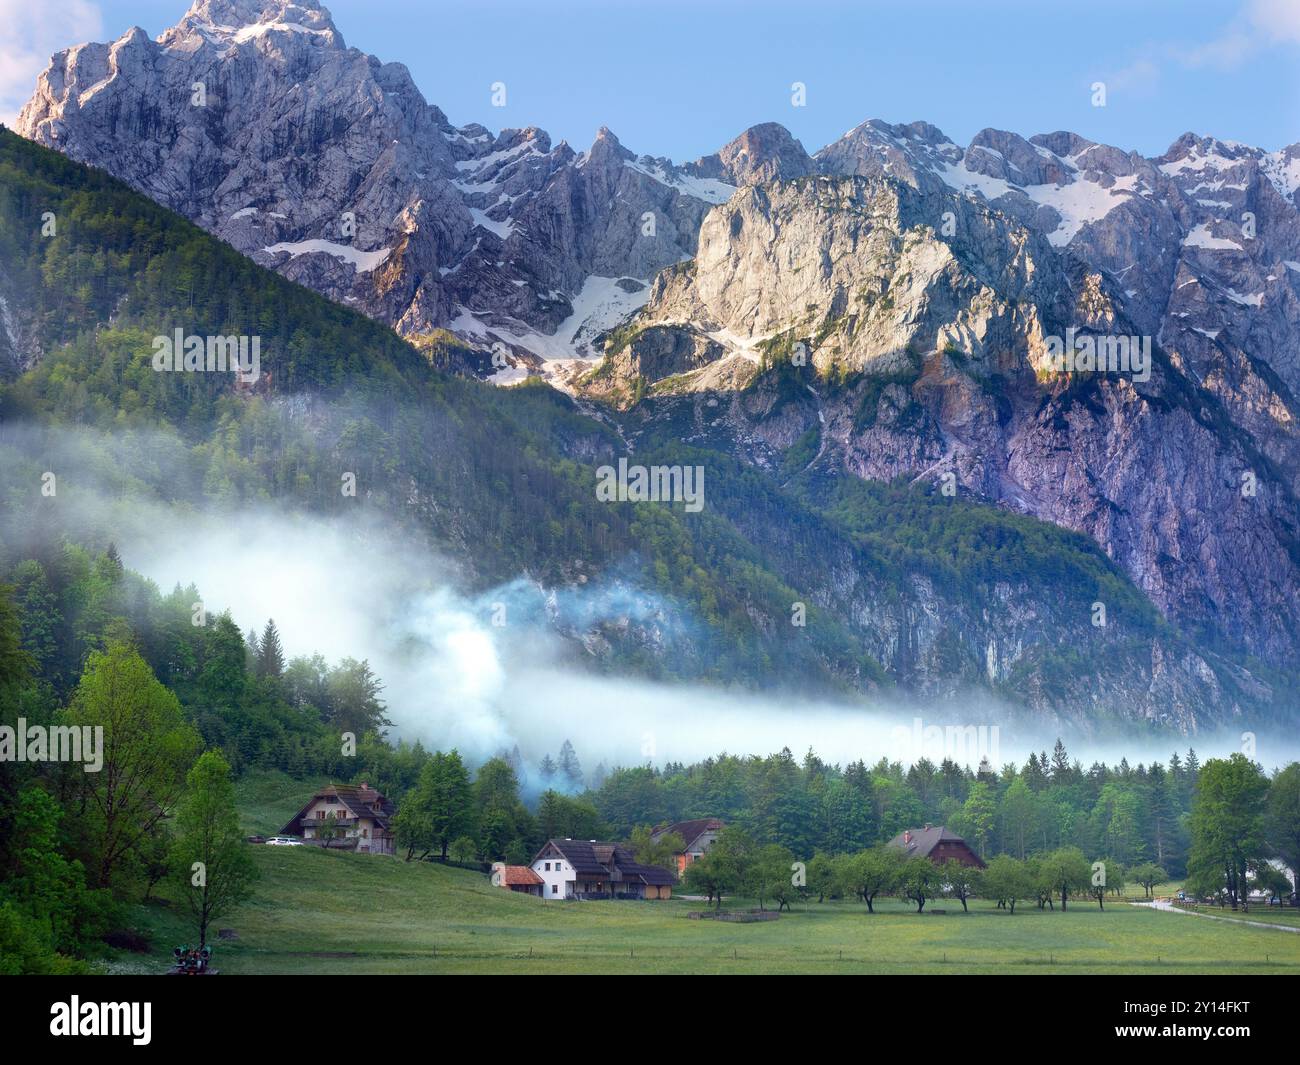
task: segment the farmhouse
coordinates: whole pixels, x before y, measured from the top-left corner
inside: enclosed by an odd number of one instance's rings
[[[981,868],[986,864],[961,837],[941,826],[933,827],[927,824],[923,829],[915,830],[908,829],[890,841],[890,846],[902,849],[908,857],[926,857],[937,865],[950,860],[955,860],[965,865]]]
[[[719,831],[724,827],[724,822],[717,818],[705,818],[680,822],[656,828],[652,833],[651,839],[656,842],[667,834],[674,833],[680,836],[685,842],[685,849],[675,855],[678,877],[684,875],[687,865],[699,859],[717,839]]]
[[[540,897],[543,892],[544,880],[528,866],[511,866],[507,865],[501,869],[499,882],[500,886],[514,892],[523,893]]]
[[[322,842],[321,829],[332,823],[337,831],[336,841],[327,844],[360,852],[394,854],[394,839],[390,824],[395,811],[394,804],[364,782],[357,786],[330,784],[319,792],[281,829],[279,834],[300,836],[306,841]]]
[[[569,899],[605,899],[610,898],[669,899],[674,878],[670,870],[639,864],[629,850],[621,844],[567,839],[551,839],[540,849],[530,868],[543,880],[542,895],[546,900]]]

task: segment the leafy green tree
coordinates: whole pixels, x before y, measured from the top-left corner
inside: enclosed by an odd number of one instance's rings
[[[1016,858],[1025,858],[1027,847],[1034,830],[1037,812],[1037,802],[1034,793],[1024,779],[1018,778],[1011,783],[1002,797],[1000,807],[1001,837],[1004,844]],[[1035,756],[1034,765],[1038,764]]]
[[[31,657],[31,665],[39,672],[47,672],[57,663],[58,636],[63,620],[56,596],[50,586],[44,569],[36,560],[25,560],[14,569],[14,585],[11,595],[21,614],[21,646]],[[6,640],[12,640],[12,630],[9,636],[0,635],[0,686],[5,685],[3,659],[13,654],[11,643],[6,650]],[[0,618],[8,609],[11,621],[0,621],[0,633],[4,633],[5,625],[14,626],[12,607],[0,606]],[[4,591],[0,589],[0,599],[5,598]]]
[[[1131,880],[1143,887],[1145,897],[1151,897],[1154,887],[1169,880],[1169,873],[1162,867],[1155,863],[1145,862],[1134,866],[1128,871],[1128,875]]]
[[[1273,778],[1269,790],[1265,811],[1264,835],[1270,851],[1292,870],[1294,881],[1290,890],[1300,896],[1300,762],[1292,762]]]
[[[723,896],[739,894],[753,887],[754,872],[757,850],[752,837],[742,829],[729,824],[720,831],[718,838],[702,858],[688,865],[685,883],[688,891],[703,893],[716,901],[716,908],[720,910]]]
[[[821,817],[823,826],[822,844],[830,853],[851,853],[868,847],[875,841],[876,827],[868,777],[857,786],[849,780],[836,778],[828,781],[820,797]]]
[[[33,656],[23,648],[23,636],[18,609],[13,602],[13,588],[0,584],[0,695],[12,696],[20,684],[26,681],[35,664]]]
[[[53,951],[67,955],[79,955],[84,952],[92,935],[101,929],[97,923],[107,914],[107,900],[87,891],[81,862],[66,859],[61,851],[58,833],[63,812],[57,802],[40,787],[33,784],[18,794],[13,825],[12,862],[0,885],[0,900],[7,899],[30,919]]]
[[[816,895],[819,903],[824,901],[827,895],[836,893],[835,881],[836,859],[820,850],[807,862],[805,891],[807,895]]]
[[[124,643],[110,643],[104,652],[92,653],[63,721],[69,726],[103,728],[103,769],[77,774],[83,813],[79,820],[87,842],[95,884],[109,887],[115,868],[146,836],[156,830],[184,786],[186,767],[192,762],[200,742],[193,729],[186,723],[176,697],[160,684],[139,654]]]
[[[187,905],[197,924],[200,947],[204,946],[210,922],[229,912],[250,896],[257,871],[241,834],[229,764],[219,751],[208,751],[201,755],[187,775],[187,789],[177,808],[173,861]]]
[[[474,840],[469,836],[462,836],[454,840],[449,850],[449,854],[454,861],[461,862],[472,862],[477,856],[477,846]]]
[[[936,896],[941,889],[942,880],[939,868],[926,857],[913,857],[905,859],[899,871],[895,889],[900,898],[917,902],[917,912],[922,913],[927,900]]]
[[[536,824],[519,799],[518,779],[514,770],[506,759],[496,756],[479,767],[473,784],[474,814],[479,834],[480,852],[486,860],[500,860],[506,856],[507,848],[513,843],[518,843],[517,852],[524,853],[535,849],[538,844]]]
[[[1104,910],[1104,897],[1108,892],[1117,895],[1121,895],[1126,883],[1126,870],[1121,863],[1112,859],[1105,859],[1096,863],[1089,884],[1089,893],[1098,901],[1099,909]]]
[[[315,831],[315,838],[321,842],[329,850],[335,841],[344,838],[344,829],[339,823],[339,818],[335,813],[331,812],[313,826]]]
[[[1264,813],[1269,784],[1257,765],[1238,752],[1225,759],[1210,759],[1201,769],[1197,780],[1189,822],[1193,838],[1188,870],[1204,880],[1212,869],[1223,876],[1225,888],[1233,909],[1248,908],[1247,871],[1249,863],[1268,856],[1264,838]]]
[[[980,890],[983,895],[1006,905],[1010,914],[1014,914],[1015,906],[1020,899],[1036,897],[1031,875],[1026,863],[1007,855],[998,855],[990,860],[980,879]]]
[[[0,899],[0,975],[8,976],[27,975],[83,975],[90,971],[87,963],[56,953],[50,940],[49,930],[11,901]]]
[[[706,853],[702,858],[687,865],[683,879],[683,887],[687,893],[703,895],[710,904],[716,901],[716,907],[720,910],[724,889],[729,890],[728,886],[724,881],[724,872],[719,864],[710,861],[710,854]]]
[[[904,861],[903,852],[887,845],[881,845],[852,855],[845,855],[835,860],[832,880],[840,894],[859,898],[866,903],[869,913],[874,913],[874,900],[879,895],[894,892],[900,883]]]
[[[1138,798],[1132,787],[1126,784],[1112,782],[1104,785],[1093,811],[1093,830],[1099,845],[1108,853],[1123,861],[1132,861],[1141,857],[1145,849],[1140,836],[1140,806]]]
[[[772,899],[778,903],[778,911],[789,909],[796,892],[794,881],[794,855],[789,849],[779,844],[768,844],[757,849],[754,855],[752,879],[753,890],[762,910],[766,899]]]
[[[1063,911],[1067,909],[1067,900],[1071,893],[1079,894],[1090,890],[1092,875],[1091,865],[1078,847],[1065,847],[1052,852],[1041,859],[1040,874],[1053,893],[1059,896]]]
[[[971,785],[968,797],[962,809],[962,818],[981,858],[985,858],[996,820],[997,804],[992,788],[987,782],[977,781]]]
[[[653,832],[651,826],[643,825],[634,829],[630,837],[629,846],[639,863],[676,871],[677,866],[676,855],[685,852],[686,843],[678,833],[666,833],[657,840],[652,838]]]
[[[474,802],[473,791],[468,772],[457,750],[453,749],[448,753],[436,752],[421,773],[421,788],[428,786],[432,799],[432,832],[434,844],[439,847],[442,860],[446,860],[450,843],[460,836],[472,833],[474,826]]]
[[[206,643],[206,651],[198,680],[198,696],[205,705],[216,707],[230,707],[238,704],[247,684],[247,654],[244,640],[228,611],[216,618]]]
[[[375,734],[382,736],[392,723],[385,717],[385,705],[379,697],[383,687],[367,662],[345,657],[329,674],[327,684],[330,722],[341,732],[350,732],[356,736]]]
[[[980,881],[980,870],[950,858],[940,865],[940,877],[945,893],[960,901],[964,912],[968,912],[967,900],[975,895]]]

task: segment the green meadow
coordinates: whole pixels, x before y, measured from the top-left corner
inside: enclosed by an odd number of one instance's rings
[[[801,903],[774,922],[738,924],[688,918],[700,902],[547,902],[493,887],[485,876],[457,868],[307,847],[281,848],[252,845],[261,874],[254,899],[217,924],[236,931],[236,940],[215,940],[215,966],[223,973],[878,973],[1300,973],[1300,934],[1163,913],[1115,901],[1100,913],[1095,903],[1072,902],[1065,913],[1018,906],[1013,916],[977,900],[965,915],[958,904],[940,902],[944,914],[915,914],[909,905],[886,899],[871,916],[860,903]],[[114,972],[156,972],[166,968],[171,947],[193,936],[175,904],[138,907],[138,925],[154,943],[151,955],[120,954],[110,965]],[[748,908],[748,900],[727,900],[727,908]]]

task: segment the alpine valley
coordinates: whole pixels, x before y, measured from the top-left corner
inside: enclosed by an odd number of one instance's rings
[[[133,475],[133,490],[172,505],[215,493],[322,510],[337,506],[337,469],[364,469],[368,505],[401,521],[460,566],[467,589],[525,577],[547,593],[618,585],[671,604],[614,620],[554,622],[576,661],[596,670],[763,689],[960,703],[976,694],[1046,720],[1196,732],[1255,721],[1296,721],[1300,651],[1300,143],[1274,152],[1187,133],[1156,159],[1060,131],[1030,138],[986,128],[963,149],[930,124],[867,121],[813,154],[776,122],[749,128],[713,154],[686,164],[629,150],[606,128],[581,152],[539,130],[456,126],[420,94],[405,67],[349,49],[327,11],[309,0],[201,0],[155,41],[139,29],[57,53],[0,151],[0,418],[102,433],[149,432],[175,440],[186,475]],[[148,336],[183,325],[191,334],[260,334],[261,374],[255,382],[162,380],[147,367]],[[596,500],[596,468],[626,458],[705,470],[704,510]],[[1058,372],[1059,337],[1129,338],[1150,356],[1146,372]],[[57,238],[33,245],[43,210],[62,220]],[[793,605],[806,605],[807,625],[790,625]]]

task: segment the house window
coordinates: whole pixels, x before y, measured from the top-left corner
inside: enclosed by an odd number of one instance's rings
[[[551,863],[546,861],[545,866],[545,871],[551,871]]]
[[[337,796],[326,796],[324,801],[328,804],[337,804],[339,800],[338,800]]]
[[[558,885],[552,884],[551,887],[551,892],[553,895],[558,893]]]

